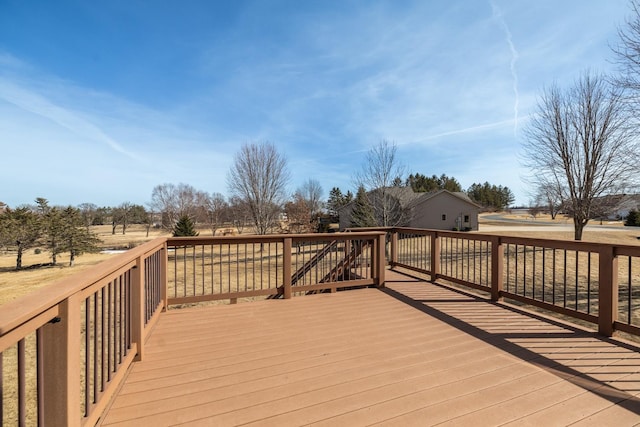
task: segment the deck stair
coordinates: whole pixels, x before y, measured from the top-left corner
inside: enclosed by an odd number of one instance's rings
[[[320,283],[336,281],[341,279],[344,275],[355,263],[358,258],[362,253],[364,249],[371,246],[371,241],[365,241],[363,242],[352,246],[352,248],[348,255],[345,256],[344,259],[337,263],[337,264],[320,282]]]
[[[321,279],[318,283],[323,283],[342,280],[346,272],[350,270],[364,250],[372,244],[368,240],[359,244],[352,245],[351,249],[342,260],[337,263],[334,268]],[[330,253],[338,249],[338,241],[330,241],[323,249],[318,252],[293,274],[291,278],[291,284],[294,286],[299,281]],[[307,293],[317,293],[317,291],[311,291]]]
[[[337,249],[337,241],[333,240],[326,245],[323,249],[318,252],[293,274],[291,278],[291,283],[293,287],[296,283],[300,280],[310,271],[326,256]]]

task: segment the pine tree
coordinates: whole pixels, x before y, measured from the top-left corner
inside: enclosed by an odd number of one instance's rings
[[[189,216],[184,215],[179,218],[173,229],[173,237],[180,237],[197,236],[199,233],[195,231],[195,226],[193,222]]]
[[[333,187],[329,193],[329,197],[326,204],[327,210],[330,216],[334,218],[338,218],[340,209],[349,203],[353,200],[353,194],[349,191],[344,195],[338,187]]]
[[[368,199],[366,191],[363,186],[360,186],[357,192],[354,202],[354,207],[351,214],[351,225],[355,227],[373,227],[377,226],[373,207]]]
[[[637,210],[633,209],[629,213],[625,221],[625,226],[640,226],[640,214]]]
[[[87,229],[80,210],[69,206],[62,211],[61,215],[63,219],[63,229],[60,247],[61,251],[69,252],[70,255],[69,266],[73,266],[75,262],[75,258],[81,254],[99,251],[99,247],[100,239],[93,233]]]
[[[341,191],[338,187],[333,187],[330,192],[328,200],[326,205],[329,215],[333,217],[338,217],[338,212],[341,207],[344,206],[344,197]]]
[[[63,216],[63,212],[57,207],[49,207],[45,205],[42,208],[41,220],[44,236],[43,242],[46,248],[51,254],[52,265],[57,265],[57,258],[63,251],[61,246],[61,242],[64,237],[65,229],[65,220]]]
[[[38,245],[42,234],[42,229],[39,216],[27,207],[20,207],[15,209],[7,208],[0,216],[0,247],[2,245],[15,248],[16,252],[16,270],[22,269],[22,254],[28,249]]]

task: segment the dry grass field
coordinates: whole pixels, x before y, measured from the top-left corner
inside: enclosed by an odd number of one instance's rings
[[[47,265],[51,262],[50,254],[44,250],[38,255],[34,248],[28,250],[23,256],[23,270],[15,271],[16,256],[15,252],[0,252],[0,305],[4,304],[19,297],[35,291],[40,288],[56,282],[90,267],[103,261],[113,255],[106,253],[84,254],[76,258],[75,266],[69,267],[69,254],[63,254],[58,257],[58,262],[56,266]],[[119,227],[115,235],[111,235],[111,226],[93,226],[94,231],[102,241],[101,248],[106,249],[123,249],[132,247],[154,238],[169,235],[167,230],[151,229],[148,238],[144,225],[134,225],[129,227],[124,236]],[[203,230],[203,235],[207,232]]]

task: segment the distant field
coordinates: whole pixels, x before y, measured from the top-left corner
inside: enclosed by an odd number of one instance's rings
[[[483,218],[481,214],[479,232],[483,233],[510,236],[565,240],[573,240],[574,235],[572,219],[558,215],[554,221],[549,215],[538,215],[535,220],[528,215],[519,215],[504,215],[505,218],[518,220],[522,222],[512,222],[494,221]],[[606,221],[602,223],[597,221],[590,221],[583,233],[583,241],[627,245],[640,245],[640,227],[625,227],[622,221]]]

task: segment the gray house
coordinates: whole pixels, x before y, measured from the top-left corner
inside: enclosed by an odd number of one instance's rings
[[[411,203],[411,212],[408,226],[417,228],[440,229],[450,230],[454,228],[460,230],[478,230],[478,217],[480,210],[480,206],[474,203],[465,193],[459,192],[450,192],[446,190],[440,190],[436,192],[423,193]]]
[[[465,193],[443,190],[427,193],[415,193],[410,187],[394,187],[386,189],[384,197],[394,199],[389,205],[394,205],[402,213],[396,216],[398,222],[392,225],[420,228],[450,230],[454,229],[461,230],[478,230],[478,216],[480,209]],[[351,228],[352,224],[351,214],[354,207],[353,201],[339,210],[340,229]],[[379,190],[374,190],[368,193],[370,199],[375,200]]]
[[[595,209],[593,210],[601,210],[601,217],[611,220],[618,220],[626,218],[631,210],[640,210],[640,194],[621,194],[617,195],[600,197],[594,201]]]

